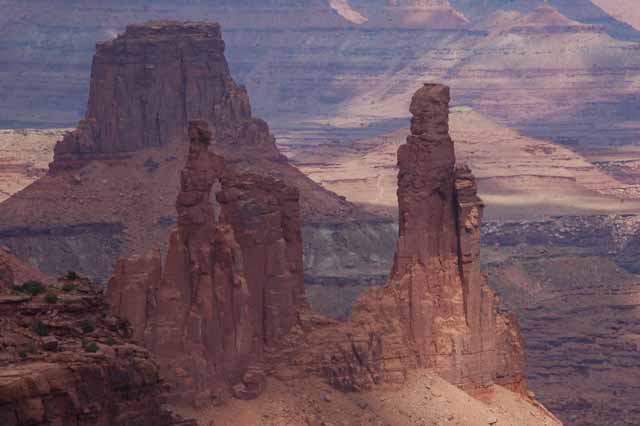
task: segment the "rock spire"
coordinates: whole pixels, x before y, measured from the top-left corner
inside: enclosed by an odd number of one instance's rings
[[[189,125],[190,149],[186,165],[181,174],[181,189],[177,199],[178,223],[170,238],[168,253],[163,268],[159,252],[155,251],[146,256],[120,260],[108,288],[112,309],[132,322],[135,335],[157,356],[177,394],[197,404],[234,394],[242,399],[257,396],[264,385],[263,355],[267,347],[275,347],[297,321],[297,311],[303,295],[302,254],[298,192],[275,179],[226,171],[222,157],[209,151],[211,133],[205,121],[191,121]],[[215,184],[219,187],[215,202],[211,196]]]

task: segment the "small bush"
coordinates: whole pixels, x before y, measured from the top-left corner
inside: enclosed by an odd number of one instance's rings
[[[22,359],[26,358],[31,354],[37,354],[38,352],[36,347],[34,343],[32,342],[31,342],[23,346],[22,350],[20,350],[18,354]]]
[[[78,286],[74,284],[68,283],[64,285],[62,290],[66,293],[70,293],[74,292],[78,290]]]
[[[95,342],[89,342],[85,347],[85,351],[91,353],[95,353],[99,351],[99,347],[97,343]]]
[[[52,293],[50,293],[45,296],[45,301],[49,304],[54,304],[58,302],[58,296]]]
[[[74,281],[80,278],[78,274],[74,271],[68,271],[68,272],[65,277],[65,279],[70,281]]]
[[[85,320],[81,323],[81,327],[84,334],[85,332],[85,334],[93,332],[95,330],[95,326],[92,321],[88,320]]]
[[[108,337],[106,343],[109,346],[113,346],[115,344],[115,340],[111,337]]]
[[[128,320],[119,318],[121,319],[118,319],[117,327],[118,329],[119,330],[124,333],[127,333],[131,327],[131,323]]]
[[[29,294],[33,296],[36,296],[45,292],[47,288],[41,282],[35,281],[29,281],[24,283],[20,286],[16,286],[14,289],[22,293]]]
[[[45,337],[49,335],[49,328],[43,323],[39,321],[35,324],[33,329],[35,333],[42,337]]]

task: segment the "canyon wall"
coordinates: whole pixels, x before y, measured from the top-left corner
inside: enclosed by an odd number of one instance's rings
[[[3,127],[69,127],[78,120],[86,109],[90,55],[97,41],[111,39],[130,23],[156,19],[205,19],[223,23],[229,48],[227,54],[235,77],[247,86],[255,98],[254,109],[268,120],[281,141],[310,144],[320,138],[331,141],[343,136],[356,137],[396,129],[400,117],[406,123],[407,102],[417,81],[448,80],[458,104],[470,105],[512,127],[568,145],[605,145],[635,142],[635,134],[628,122],[636,122],[637,61],[631,53],[636,51],[640,33],[597,7],[591,0],[551,0],[547,3],[567,18],[564,22],[550,21],[536,29],[537,34],[510,30],[545,1],[492,0],[479,3],[467,0],[400,2],[350,0],[338,3],[368,20],[343,17],[326,1],[261,1],[230,2],[225,0],[184,1],[177,5],[169,1],[101,2],[60,1],[55,8],[43,0],[30,3],[6,1],[6,18],[0,22],[4,57],[0,81],[7,82],[0,89],[0,114]],[[603,115],[616,126],[605,128],[595,125]],[[565,25],[573,21],[583,25]]]
[[[20,271],[12,272],[13,267],[21,269],[16,260],[6,262],[3,256],[0,260],[0,281],[8,285],[0,288],[0,320],[2,327],[0,365],[0,424],[8,426],[67,424],[100,425],[196,426],[196,422],[173,415],[164,405],[165,383],[161,382],[158,366],[147,350],[130,342],[128,325],[109,314],[101,289],[82,279],[50,282],[42,293],[14,289],[14,285],[21,288],[18,281],[11,280],[12,275],[20,276]]]
[[[213,134],[212,151],[224,156],[229,168],[238,173],[250,170],[279,179],[300,190],[302,215],[305,221],[324,222],[367,220],[371,217],[344,199],[324,189],[293,167],[279,151],[267,124],[252,115],[247,91],[233,81],[224,54],[224,44],[218,24],[165,21],[130,26],[126,32],[113,40],[97,45],[93,67],[88,112],[76,129],[66,134],[54,149],[54,159],[47,174],[0,204],[0,213],[4,219],[0,225],[0,243],[10,248],[15,255],[56,276],[73,269],[100,281],[108,278],[117,258],[124,255],[143,255],[158,247],[164,255],[167,249],[166,234],[177,221],[174,203],[179,191],[179,172],[187,156],[188,147],[187,124],[192,119],[205,119]]]

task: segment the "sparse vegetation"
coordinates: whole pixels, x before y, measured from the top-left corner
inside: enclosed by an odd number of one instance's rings
[[[132,329],[131,325],[129,321],[123,319],[119,319],[117,325],[118,332],[120,336],[127,337],[131,337],[132,335]]]
[[[80,278],[78,274],[74,271],[68,271],[68,272],[65,277],[66,280],[73,281],[77,280]]]
[[[113,346],[115,344],[115,340],[111,337],[108,337],[106,343],[109,346]]]
[[[124,319],[119,319],[117,325],[118,329],[124,332],[125,332],[129,329],[130,325],[128,321]]]
[[[18,352],[19,357],[23,359],[27,358],[30,354],[35,354],[37,353],[37,349],[34,343],[31,342],[30,344],[24,345],[22,349]]]
[[[49,304],[54,304],[58,302],[58,296],[52,293],[48,293],[45,297],[45,301]]]
[[[70,283],[68,283],[63,286],[62,291],[66,293],[70,293],[75,292],[78,290],[78,286],[74,284]]]
[[[32,296],[36,296],[45,292],[47,288],[41,282],[37,281],[28,281],[19,286],[15,286],[14,289],[19,292],[31,295]]]
[[[40,336],[41,337],[45,337],[49,335],[49,327],[40,321],[38,321],[34,326],[33,328],[34,332]]]
[[[87,334],[92,332],[95,330],[95,326],[93,322],[90,320],[83,320],[81,324],[81,328],[83,332],[83,333]]]
[[[99,347],[97,343],[95,342],[89,342],[85,347],[85,351],[91,353],[95,353],[99,351]]]

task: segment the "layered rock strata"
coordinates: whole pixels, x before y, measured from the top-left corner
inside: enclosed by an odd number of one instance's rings
[[[306,221],[339,221],[369,217],[342,198],[325,190],[288,163],[276,146],[274,138],[265,122],[252,116],[247,90],[233,81],[224,54],[224,45],[219,24],[166,21],[155,21],[140,25],[133,25],[113,40],[98,44],[92,68],[87,113],[76,129],[65,136],[57,145],[48,174],[0,204],[0,244],[10,247],[15,255],[56,276],[74,269],[100,281],[108,278],[118,257],[145,254],[154,247],[166,252],[166,234],[177,221],[174,203],[179,191],[179,173],[189,150],[187,126],[191,119],[204,119],[215,135],[211,148],[213,152],[224,156],[229,168],[238,173],[247,171],[277,178],[300,190],[302,212]]]
[[[209,151],[212,135],[204,121],[190,122],[190,151],[186,166],[181,175],[181,190],[177,199],[178,225],[171,235],[164,268],[157,251],[145,257],[120,260],[109,285],[108,296],[114,310],[132,322],[135,334],[158,358],[168,379],[177,385],[176,391],[183,398],[198,403],[224,397],[232,392],[238,397],[244,398],[259,395],[264,381],[261,365],[265,348],[275,347],[296,322],[298,306],[303,302],[302,244],[300,230],[300,212],[297,191],[274,179],[225,171],[222,158]],[[217,203],[211,197],[218,184]]]
[[[141,25],[129,25],[125,33],[110,41],[98,43],[92,66],[89,101],[86,116],[75,131],[68,133],[56,147],[51,171],[79,167],[94,159],[112,158],[145,148],[165,146],[183,140],[188,121],[194,118],[201,118],[215,126],[217,144],[234,145],[234,149],[258,149],[263,157],[279,159],[280,155],[265,123],[252,117],[246,90],[233,82],[224,54],[224,45],[219,24],[185,23],[169,21],[159,21]]]
[[[0,288],[0,321],[2,328],[0,339],[0,424],[8,426],[88,425],[196,426],[195,422],[182,419],[171,414],[163,405],[164,386],[160,379],[158,367],[147,350],[133,344],[129,339],[130,329],[126,323],[108,314],[101,289],[84,280],[63,280],[46,286],[46,292],[33,295]]]

